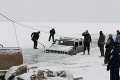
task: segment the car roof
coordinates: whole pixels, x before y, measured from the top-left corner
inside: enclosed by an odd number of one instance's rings
[[[83,41],[83,39],[81,38],[69,37],[61,37],[58,39],[56,40],[65,40],[74,41],[78,40],[79,41]]]

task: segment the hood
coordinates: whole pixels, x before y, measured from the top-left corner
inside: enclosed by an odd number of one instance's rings
[[[73,48],[73,46],[69,46],[61,45],[51,45],[50,47],[46,48],[46,49],[59,51],[67,51]]]

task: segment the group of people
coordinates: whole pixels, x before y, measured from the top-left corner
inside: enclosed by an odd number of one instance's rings
[[[33,47],[35,49],[39,49],[37,48],[39,36],[40,35],[40,31],[36,32],[33,32],[31,35],[31,40],[32,40],[34,44]],[[53,28],[48,32],[50,33],[49,38],[48,42],[49,41],[51,40],[51,36],[54,43],[54,41],[55,29]]]
[[[99,33],[100,35],[99,36],[98,43],[97,44],[100,50],[101,56],[99,57],[104,57],[104,64],[107,64],[107,71],[111,70],[110,71],[110,80],[120,80],[119,74],[120,62],[120,32],[118,29],[116,32],[117,34],[115,40],[113,38],[112,34],[109,34],[108,37],[107,42],[105,42],[105,36],[101,30]],[[91,37],[91,36],[88,31],[87,29],[84,33],[81,34],[84,36],[84,51],[83,56],[85,53],[87,47],[88,53],[89,56],[90,52],[90,42],[92,42]],[[104,55],[104,46],[106,48],[105,53]]]
[[[82,36],[84,36],[84,51],[83,55],[85,55],[85,51],[87,50],[88,51],[88,55],[90,55],[90,43],[92,42],[91,37],[91,36],[88,31],[87,29],[86,31],[82,33]],[[97,44],[100,49],[101,56],[104,56],[104,50],[105,40],[105,36],[101,30],[99,33],[100,35],[98,40],[98,44]],[[112,36],[112,35],[111,34],[111,36]]]
[[[107,63],[109,64],[107,65],[107,71],[109,71],[110,70],[110,80],[120,80],[120,77],[119,77],[119,68],[120,68],[120,31],[119,30],[116,31],[117,34],[114,42],[113,42],[113,44],[112,44],[112,49],[108,47],[106,49],[108,48],[110,51],[108,51],[109,54],[111,54],[108,56]],[[109,45],[108,43],[107,45]],[[108,52],[106,51],[106,53]],[[113,41],[111,40],[111,41]],[[112,50],[112,51],[111,50]]]
[[[119,78],[119,74],[120,60],[120,32],[118,29],[116,32],[117,34],[115,40],[113,38],[112,34],[109,34],[108,37],[107,42],[105,42],[105,36],[101,30],[99,33],[99,37],[98,42],[97,44],[100,50],[101,55],[100,56],[100,57],[104,57],[104,64],[107,64],[107,71],[111,70],[110,71],[110,80],[120,80]],[[82,36],[84,36],[84,50],[83,55],[85,55],[85,51],[87,50],[88,51],[88,55],[90,55],[90,44],[92,41],[91,36],[88,31],[87,29],[86,31],[82,33]],[[40,31],[36,32],[33,32],[31,35],[31,39],[34,43],[34,44],[33,48],[36,49],[37,49],[38,42]],[[53,28],[48,32],[50,33],[48,41],[52,40],[51,39],[51,36],[54,43],[54,41],[55,29]],[[104,46],[106,49],[104,52]],[[103,53],[105,52],[105,54]]]

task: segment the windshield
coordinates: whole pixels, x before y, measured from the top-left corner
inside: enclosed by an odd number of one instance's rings
[[[74,41],[64,40],[55,40],[55,44],[60,45],[73,46],[74,46]]]

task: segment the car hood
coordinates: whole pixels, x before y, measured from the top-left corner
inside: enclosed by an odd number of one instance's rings
[[[61,45],[51,45],[50,47],[46,48],[46,49],[58,51],[68,51],[73,48],[73,46],[69,46]]]

